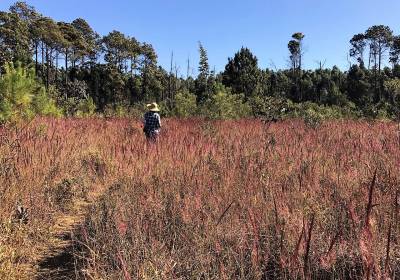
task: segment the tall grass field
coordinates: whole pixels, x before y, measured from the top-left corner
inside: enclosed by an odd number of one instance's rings
[[[37,118],[27,125],[0,127],[0,279],[36,279],[39,255],[54,242],[54,228],[61,217],[73,216],[78,201],[90,201],[84,216],[72,233],[73,249],[74,279],[375,279],[400,279],[400,144],[397,124],[393,122],[330,121],[311,127],[298,120],[267,123],[258,120],[210,121],[197,119],[181,120],[165,119],[158,144],[147,144],[138,121],[130,119],[65,119]],[[26,209],[27,216],[19,216],[18,207]]]

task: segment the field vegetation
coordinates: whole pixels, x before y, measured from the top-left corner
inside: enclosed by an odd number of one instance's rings
[[[400,274],[399,205],[400,158],[397,125],[392,122],[332,121],[311,127],[300,120],[267,123],[257,120],[223,121],[206,121],[198,119],[178,120],[166,119],[160,142],[155,146],[146,144],[138,122],[128,119],[36,119],[19,129],[8,127],[1,128],[1,159],[0,262],[0,279],[32,279],[37,258],[43,247],[50,246],[53,239],[51,231],[59,216],[71,214],[76,200],[90,200],[91,193],[101,193],[88,209],[86,217],[74,231],[74,262],[78,279],[359,279],[398,279]],[[28,209],[28,219],[16,216],[15,211],[17,203]]]

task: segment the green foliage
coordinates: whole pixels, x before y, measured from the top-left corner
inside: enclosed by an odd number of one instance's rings
[[[81,117],[89,117],[94,115],[96,110],[96,106],[92,98],[90,97],[86,99],[80,101],[77,107],[76,116]]]
[[[104,112],[104,116],[109,117],[124,117],[129,115],[129,109],[126,105],[122,104],[112,104],[108,105],[107,105],[103,111]]]
[[[198,109],[197,106],[196,99],[196,95],[195,95],[191,93],[187,90],[183,90],[183,91],[178,92],[175,97],[175,115],[179,117],[183,117],[186,118],[192,116],[196,114]]]
[[[62,111],[58,108],[57,107],[55,100],[50,97],[44,87],[41,87],[38,93],[33,96],[32,105],[33,110],[36,114],[44,116],[55,116],[59,117],[62,116]]]
[[[249,101],[254,116],[267,120],[279,120],[284,118],[289,111],[292,106],[293,108],[293,103],[287,99],[278,97],[274,97],[270,96],[264,97],[257,95],[252,97]]]
[[[96,51],[97,46],[96,41],[99,37],[85,20],[81,18],[79,18],[74,20],[71,24],[75,29],[80,36],[81,40],[80,48],[79,49],[77,54],[76,55],[80,57],[83,62],[86,56],[93,58],[94,55]]]
[[[294,33],[292,36],[293,40],[290,40],[288,44],[288,48],[290,53],[290,60],[293,72],[294,73],[295,73],[297,69],[297,77],[299,77],[302,66],[302,59],[303,51],[302,47],[303,43],[302,42],[305,36],[303,33],[299,32],[298,33]]]
[[[11,63],[5,66],[5,74],[0,77],[0,122],[17,121],[29,118],[36,114],[44,115],[61,116],[61,111],[56,106],[54,100],[49,96],[44,88],[36,81],[33,69],[25,68],[18,64],[15,65]]]
[[[358,112],[355,108],[354,104],[349,103],[346,107],[340,107],[335,105],[331,106],[321,105],[314,103],[308,102],[293,104],[289,110],[287,117],[298,117],[303,118],[306,122],[313,123],[317,123],[323,121],[321,120],[333,119],[350,118],[354,118],[358,116]]]
[[[235,119],[244,117],[248,117],[251,113],[251,108],[248,103],[244,101],[244,96],[241,94],[232,94],[230,89],[221,85],[218,86],[216,91],[211,98],[206,101],[200,110],[202,114],[206,117],[213,119]]]
[[[379,119],[383,120],[390,119],[395,119],[398,115],[398,108],[387,102],[380,102],[376,104],[371,103],[363,107],[363,116],[370,119]]]
[[[72,80],[74,81],[69,81],[56,89],[51,87],[50,89],[53,91],[53,96],[57,96],[57,102],[63,110],[65,115],[72,116],[92,115],[96,109],[93,99],[87,95],[88,88],[85,82],[76,80]]]
[[[208,80],[210,73],[207,51],[206,50],[201,43],[200,41],[199,44],[199,51],[200,57],[199,66],[198,68],[199,74],[197,78],[197,91],[198,99],[200,102],[204,102],[208,97],[209,99],[210,89],[208,84]]]
[[[244,93],[245,97],[250,97],[254,92],[257,87],[259,79],[260,71],[258,67],[258,61],[256,56],[254,56],[248,48],[244,48],[242,47],[240,51],[236,53],[233,59],[229,57],[228,63],[225,67],[225,70],[223,74],[223,81],[224,85],[232,88],[233,93]]]
[[[45,85],[46,91],[37,83],[32,72],[28,76],[35,84],[15,93],[14,97],[4,97],[0,104],[1,120],[25,118],[36,114],[59,115],[51,96],[68,116],[91,116],[95,111],[107,115],[138,115],[142,113],[141,104],[153,99],[163,106],[163,116],[187,116],[210,113],[211,118],[233,118],[250,115],[269,119],[280,119],[293,115],[297,116],[320,115],[334,117],[361,116],[375,118],[393,118],[400,115],[399,85],[400,73],[400,36],[395,34],[388,26],[375,25],[352,37],[350,41],[349,56],[357,62],[345,73],[336,67],[325,69],[322,61],[317,70],[303,70],[302,63],[304,53],[303,44],[305,34],[298,32],[293,34],[288,44],[290,69],[276,70],[258,68],[258,58],[247,48],[243,47],[230,58],[222,73],[211,72],[206,49],[199,41],[199,73],[197,77],[191,76],[188,68],[186,80],[178,75],[183,73],[176,64],[175,71],[170,72],[157,65],[157,55],[152,45],[115,30],[101,38],[85,19],[79,18],[70,22],[58,22],[41,14],[24,2],[16,2],[8,11],[0,12],[0,75],[8,70],[7,62],[20,62],[24,65],[35,65],[36,79]],[[221,89],[220,83],[232,90]]]
[[[388,92],[389,96],[392,101],[394,105],[399,105],[400,99],[400,79],[398,78],[394,78],[394,79],[386,81],[384,83],[385,90]]]
[[[394,65],[398,65],[398,64],[400,60],[400,36],[394,36],[393,39],[390,52],[390,57],[389,61]]]
[[[364,53],[366,45],[366,38],[365,34],[355,34],[350,41],[350,43],[352,47],[349,53],[351,55],[349,56],[354,58],[359,62],[360,66],[363,66],[364,64]]]
[[[29,29],[27,23],[21,19],[19,15],[15,13],[11,12],[10,13],[6,12],[0,11],[0,65],[5,67],[7,62],[16,62],[18,61],[29,62],[31,58],[29,51]]]

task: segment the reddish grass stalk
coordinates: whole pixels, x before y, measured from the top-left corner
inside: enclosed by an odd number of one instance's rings
[[[327,252],[327,255],[329,255],[333,249],[334,246],[341,236],[342,232],[342,230],[339,230],[331,241],[329,248]]]
[[[373,193],[376,182],[377,169],[375,169],[375,170],[372,181],[370,185],[368,198],[368,202],[366,210],[366,214],[365,225],[367,225],[369,228],[370,222],[370,217],[371,211],[373,207],[373,203],[372,205],[373,199]]]
[[[216,225],[217,226],[218,226],[226,214],[232,206],[233,205],[235,201],[232,201],[229,205],[224,211],[221,216],[220,216]]]
[[[292,262],[298,262],[298,257],[300,249],[301,242],[303,239],[305,229],[304,228],[304,222],[302,228],[302,229],[298,240],[296,244],[296,245],[292,258]]]
[[[395,225],[395,231],[397,227],[397,219],[399,203],[398,204],[399,191],[396,191],[396,193],[394,197],[394,202],[392,210],[391,220],[390,220],[388,232],[387,237],[386,251],[385,270],[386,275],[390,275],[390,249],[391,245],[393,221],[394,221]]]
[[[368,280],[371,279],[374,265],[374,259],[372,249],[372,245],[373,239],[370,221],[370,217],[373,206],[372,201],[373,203],[373,193],[376,182],[377,168],[375,170],[372,181],[370,185],[369,190],[368,201],[366,209],[366,214],[364,227],[362,231],[360,241],[359,240],[360,246],[360,250],[362,255],[364,272],[363,278]]]
[[[342,234],[342,230],[340,229],[335,235],[332,239],[330,243],[329,247],[327,251],[320,259],[322,265],[325,269],[329,269],[332,264],[333,258],[333,250],[334,246],[338,241],[340,238]]]
[[[392,221],[390,221],[388,232],[387,239],[386,254],[385,267],[385,271],[388,275],[390,272],[390,253],[391,239],[392,225]]]
[[[395,230],[397,230],[398,226],[398,219],[400,204],[400,191],[398,190],[396,191],[395,200],[395,205],[394,203],[395,207],[394,214]]]
[[[124,280],[132,280],[132,279],[129,273],[127,268],[127,264],[123,257],[122,256],[120,252],[119,251],[117,256],[120,262],[124,275]]]
[[[249,212],[249,216],[252,227],[254,237],[253,241],[252,256],[252,264],[254,269],[257,269],[260,262],[260,243],[259,239],[260,237],[259,232],[259,228],[257,220],[254,213],[252,209],[250,209]]]
[[[310,251],[311,244],[312,232],[314,226],[315,214],[313,213],[311,217],[308,229],[308,236],[306,242],[306,249],[304,257],[304,278],[307,279],[311,279],[311,276],[309,272],[309,266],[308,266]]]

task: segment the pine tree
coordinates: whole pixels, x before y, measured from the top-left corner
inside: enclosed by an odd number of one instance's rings
[[[197,80],[197,93],[198,99],[200,102],[204,102],[209,96],[208,80],[210,73],[207,51],[206,50],[203,46],[201,42],[199,42],[199,50],[200,58],[198,70],[199,70],[199,74]]]
[[[223,74],[223,84],[228,87],[231,87],[234,93],[240,94],[243,93],[247,99],[254,93],[259,83],[260,71],[258,67],[258,61],[257,57],[253,55],[251,51],[247,48],[242,47],[235,55],[234,58],[229,58],[228,63],[225,67],[225,70]]]
[[[10,63],[5,66],[5,73],[0,79],[0,122],[17,121],[29,118],[36,114],[41,115],[59,115],[62,113],[57,108],[54,101],[48,95],[44,87],[36,81],[34,69],[22,67],[20,63],[14,64]]]

